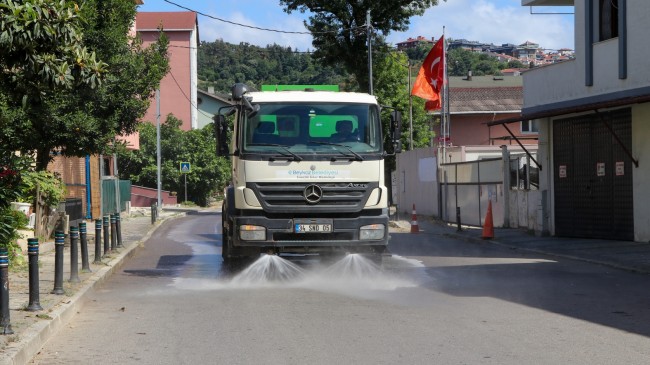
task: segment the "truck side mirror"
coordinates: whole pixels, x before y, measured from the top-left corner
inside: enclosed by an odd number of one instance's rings
[[[214,130],[216,142],[216,148],[217,156],[229,156],[229,148],[227,138],[228,125],[225,116],[220,114],[218,114],[213,117],[214,123]]]
[[[395,153],[401,153],[402,149],[401,142],[401,131],[402,115],[400,111],[395,110],[391,112],[390,123],[391,135]]]

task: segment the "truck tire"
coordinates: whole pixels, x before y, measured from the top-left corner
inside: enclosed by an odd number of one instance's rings
[[[226,227],[226,217],[225,204],[222,208],[222,257],[224,262],[230,261],[231,257],[231,244],[232,240],[231,235],[229,231]]]

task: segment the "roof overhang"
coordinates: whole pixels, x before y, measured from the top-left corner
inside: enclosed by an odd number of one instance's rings
[[[551,104],[530,108],[524,108],[520,116],[501,119],[486,123],[490,126],[513,123],[525,120],[530,120],[546,118],[550,118],[558,116],[612,108],[635,104],[650,102],[650,87],[644,87],[644,88],[629,90],[608,94]]]
[[[573,6],[575,2],[575,0],[522,0],[522,6]]]

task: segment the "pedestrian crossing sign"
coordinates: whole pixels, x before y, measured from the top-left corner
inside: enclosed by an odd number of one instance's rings
[[[190,162],[180,162],[180,172],[183,173],[190,173],[191,168],[190,166]]]

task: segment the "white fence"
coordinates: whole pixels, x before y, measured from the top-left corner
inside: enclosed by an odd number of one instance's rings
[[[536,231],[541,223],[539,218],[542,213],[540,209],[541,195],[528,182],[524,189],[520,183],[521,176],[520,169],[525,160],[530,165],[529,160],[513,154],[511,159],[509,150],[504,150],[502,156],[497,158],[500,148],[491,145],[492,150],[485,153],[489,157],[471,161],[455,162],[444,164],[438,164],[434,148],[426,148],[403,152],[397,157],[397,168],[392,177],[393,201],[402,219],[409,219],[414,204],[418,214],[436,217],[448,222],[474,226],[482,226],[487,212],[488,204],[492,204],[493,227],[522,227]],[[526,178],[530,181],[529,172]]]

